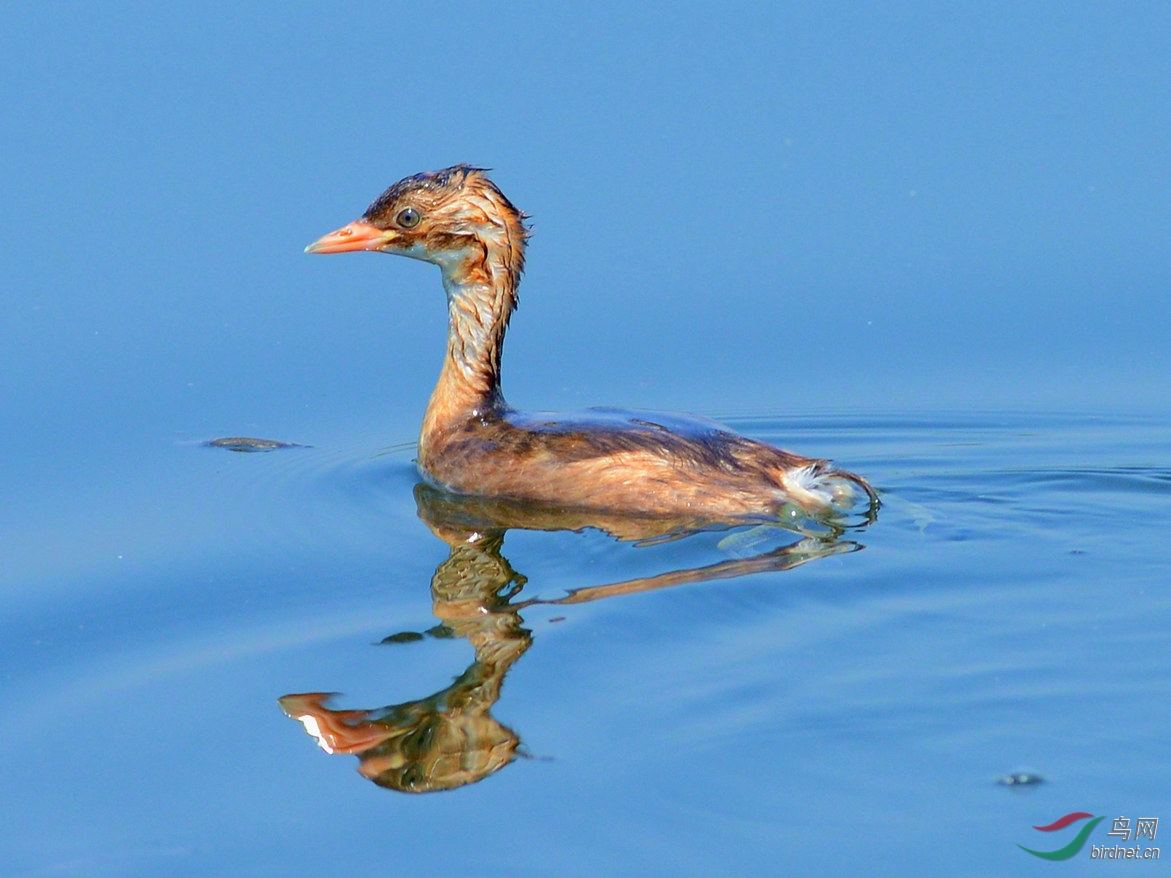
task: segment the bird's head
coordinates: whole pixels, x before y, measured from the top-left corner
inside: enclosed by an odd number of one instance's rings
[[[460,164],[440,171],[417,174],[395,183],[374,201],[361,218],[313,242],[305,250],[309,253],[330,253],[369,251],[399,254],[438,264],[447,276],[458,272],[470,262],[499,264],[518,276],[523,266],[525,240],[528,233],[523,222],[525,218],[487,177],[483,169]]]

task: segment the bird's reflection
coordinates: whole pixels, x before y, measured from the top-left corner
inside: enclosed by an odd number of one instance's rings
[[[518,600],[525,581],[501,553],[506,532],[513,528],[546,531],[596,528],[626,541],[654,541],[677,538],[712,526],[696,520],[628,517],[614,514],[553,509],[452,496],[421,484],[414,490],[419,514],[434,534],[449,546],[450,556],[438,567],[431,581],[434,613],[441,623],[428,634],[465,639],[474,647],[475,661],[449,686],[423,699],[371,710],[336,710],[326,706],[327,693],[288,694],[279,700],[284,712],[299,721],[327,752],[357,755],[360,773],[381,786],[406,792],[426,792],[450,789],[478,781],[515,760],[521,742],[517,734],[493,718],[490,711],[499,698],[505,675],[532,643],[531,632],[524,628],[521,611],[532,605],[568,605],[673,586],[770,571],[783,571],[815,559],[863,548],[858,542],[842,539],[843,528],[821,524],[817,533],[797,532],[790,544],[751,557],[575,590],[556,600]],[[386,641],[420,639],[421,635],[407,633],[389,636]]]

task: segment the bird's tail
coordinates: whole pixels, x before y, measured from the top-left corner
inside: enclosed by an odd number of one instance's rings
[[[817,460],[787,469],[782,475],[783,486],[796,503],[811,513],[833,513],[850,511],[865,497],[868,508],[865,514],[868,523],[873,520],[880,505],[878,494],[866,479],[856,474],[836,467],[827,460]]]

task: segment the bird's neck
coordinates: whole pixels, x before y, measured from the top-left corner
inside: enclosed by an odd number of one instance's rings
[[[519,272],[509,252],[500,248],[477,246],[467,250],[461,259],[441,264],[449,311],[449,333],[446,353],[439,379],[428,406],[420,439],[421,462],[429,444],[470,419],[493,415],[506,408],[500,387],[501,352],[509,318],[515,306]]]

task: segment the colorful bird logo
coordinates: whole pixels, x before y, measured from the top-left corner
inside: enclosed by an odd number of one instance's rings
[[[1071,812],[1044,826],[1033,826],[1037,831],[1050,832],[1062,829],[1079,820],[1091,818],[1090,822],[1084,825],[1077,834],[1068,844],[1054,851],[1037,851],[1018,844],[1021,849],[1033,855],[1044,859],[1056,861],[1069,859],[1078,853],[1082,848],[1093,829],[1105,818],[1101,816],[1096,817],[1088,812]]]

